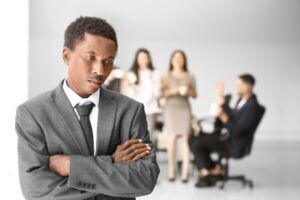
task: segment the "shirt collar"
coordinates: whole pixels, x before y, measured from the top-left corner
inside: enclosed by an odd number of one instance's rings
[[[93,102],[96,107],[98,107],[100,95],[100,88],[95,92],[92,94],[87,98],[83,98],[81,97],[68,86],[67,83],[66,78],[63,83],[63,89],[67,96],[73,108],[79,103],[80,105],[86,102],[86,101],[90,101]]]

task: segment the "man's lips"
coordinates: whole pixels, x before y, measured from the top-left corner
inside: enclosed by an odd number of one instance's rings
[[[97,84],[102,84],[103,82],[102,81],[94,80],[87,80],[90,82]]]

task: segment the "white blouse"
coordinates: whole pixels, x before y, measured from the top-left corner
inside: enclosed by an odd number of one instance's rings
[[[160,97],[161,93],[161,76],[159,72],[160,71],[154,70],[146,69],[142,69],[138,71],[139,75],[139,83],[137,84],[130,84],[125,90],[125,94],[130,97],[142,103],[145,107],[145,111],[146,115],[157,113],[161,112],[161,111],[158,105],[158,98]]]

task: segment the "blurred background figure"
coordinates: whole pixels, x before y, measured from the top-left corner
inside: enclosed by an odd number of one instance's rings
[[[188,138],[190,130],[191,118],[192,120],[191,107],[189,101],[189,97],[197,97],[196,86],[194,77],[188,72],[187,64],[187,60],[186,56],[184,52],[180,50],[177,50],[172,53],[170,61],[169,71],[163,78],[162,83],[163,95],[166,99],[164,106],[163,112],[164,116],[164,128],[166,133],[169,134],[167,151],[168,157],[168,179],[173,182],[176,178],[175,159],[175,150],[177,138],[181,136],[181,143],[182,165],[181,178],[182,182],[187,182],[189,173],[189,155]]]
[[[123,90],[124,94],[144,104],[145,108],[146,117],[147,117],[148,128],[152,142],[156,147],[157,141],[157,137],[154,130],[156,122],[157,114],[161,112],[161,111],[158,105],[158,100],[161,95],[161,76],[159,72],[154,68],[149,51],[144,48],[140,48],[136,53],[132,66],[130,70],[124,79]]]
[[[121,86],[122,80],[124,76],[124,72],[120,67],[114,66],[112,71],[105,82],[103,86],[104,87],[106,88],[117,92],[121,92]]]
[[[198,173],[198,179],[195,187],[205,187],[214,186],[217,181],[223,178],[225,172],[222,168],[219,163],[212,160],[211,155],[212,152],[221,152],[231,158],[235,158],[237,159],[242,158],[250,153],[255,131],[261,118],[260,116],[259,105],[256,95],[254,93],[253,88],[255,84],[255,78],[250,74],[243,74],[238,77],[235,86],[238,99],[233,109],[230,106],[230,98],[224,94],[225,88],[224,84],[221,82],[217,82],[215,90],[217,103],[215,109],[215,115],[216,119],[215,126],[215,130],[211,133],[207,133],[203,131],[196,137],[192,136],[189,140],[190,147],[195,157],[196,165],[199,170]]]

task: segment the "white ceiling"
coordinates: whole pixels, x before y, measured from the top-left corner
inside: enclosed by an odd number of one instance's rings
[[[83,15],[97,16],[107,19],[116,28],[119,38],[129,41],[135,41],[139,40],[148,41],[184,41],[217,42],[255,42],[278,43],[300,43],[300,0],[158,0],[81,0],[30,0],[30,37],[61,37],[67,25],[78,16]]]

